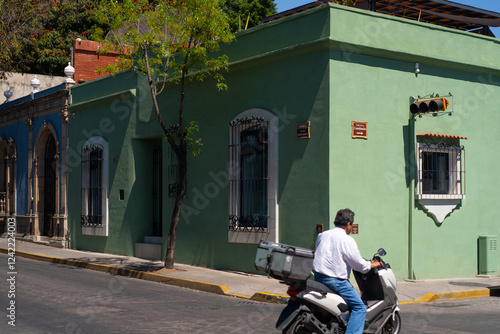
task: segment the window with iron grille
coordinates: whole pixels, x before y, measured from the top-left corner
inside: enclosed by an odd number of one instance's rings
[[[82,205],[83,211],[81,219],[82,226],[89,227],[102,227],[102,165],[103,149],[96,145],[89,145],[82,150]]]
[[[152,204],[153,226],[153,236],[162,236],[162,219],[163,213],[162,209],[163,195],[162,188],[163,190],[163,161],[162,146],[160,145],[153,150],[153,166],[152,171],[153,175],[152,194]]]
[[[229,193],[228,210],[229,226],[229,242],[236,242],[257,243],[261,239],[276,240],[277,235],[277,131],[270,124],[278,119],[270,112],[260,109],[253,109],[241,114],[229,123]]]
[[[417,193],[418,199],[460,199],[464,197],[465,193],[465,186],[464,151],[464,147],[453,143],[434,143],[418,142],[419,159],[418,164],[418,180]]]
[[[236,230],[257,231],[266,229],[268,216],[267,211],[267,125],[269,124],[262,119],[256,118],[239,119],[231,123],[231,130],[233,138],[233,144],[230,151],[231,156],[230,161],[234,163],[234,167],[238,171],[230,181],[231,194],[232,198],[229,219],[229,230]]]
[[[107,235],[107,143],[102,138],[98,139],[94,138],[85,144],[82,149],[82,170],[82,195],[81,193],[82,205],[81,223],[84,234],[101,235]]]

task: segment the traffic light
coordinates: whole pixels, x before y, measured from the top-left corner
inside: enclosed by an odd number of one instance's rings
[[[449,102],[444,98],[434,98],[418,101],[413,102],[410,106],[410,110],[412,114],[432,113],[445,110],[449,107]]]

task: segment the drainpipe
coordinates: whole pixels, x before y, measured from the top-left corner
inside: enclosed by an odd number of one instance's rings
[[[408,279],[412,280],[415,279],[413,271],[413,219],[415,188],[415,165],[417,161],[416,159],[415,146],[415,120],[414,116],[410,112],[409,123],[409,151],[408,160],[409,168],[408,168],[410,180],[409,191],[408,224]],[[412,100],[410,104],[414,102]]]

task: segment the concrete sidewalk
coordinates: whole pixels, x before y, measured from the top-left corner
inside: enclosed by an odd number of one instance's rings
[[[262,301],[280,303],[286,302],[288,298],[286,294],[287,286],[274,279],[261,275],[211,269],[181,264],[176,264],[174,270],[166,270],[161,261],[153,261],[132,257],[68,249],[57,248],[30,242],[16,240],[16,257],[20,257],[49,262],[63,264],[141,279],[214,293]],[[460,279],[449,279],[414,281],[398,281],[398,296],[400,304],[419,302],[430,302],[444,300],[484,297],[500,294],[500,275],[485,277],[476,277]],[[8,253],[8,239],[3,237],[0,240],[0,253]]]

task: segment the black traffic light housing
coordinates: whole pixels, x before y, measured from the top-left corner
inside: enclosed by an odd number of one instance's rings
[[[434,113],[439,111],[443,111],[447,109],[449,105],[449,101],[444,98],[439,97],[437,98],[433,98],[422,100],[415,100],[410,106],[410,112],[414,115],[419,114],[430,113]]]

